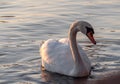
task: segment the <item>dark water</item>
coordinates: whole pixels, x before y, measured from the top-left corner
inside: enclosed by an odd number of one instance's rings
[[[48,72],[42,71],[40,65],[41,67],[41,58],[39,55],[39,46],[42,41],[51,38],[56,38],[58,39],[62,37],[67,37],[68,34],[67,34],[69,26],[73,21],[78,20],[84,20],[90,22],[94,27],[96,34],[95,32],[95,37],[97,41],[97,45],[92,45],[89,41],[84,35],[80,34],[78,36],[78,41],[88,55],[92,63],[92,71],[90,77],[89,76],[87,80],[92,79],[99,78],[99,76],[106,73],[110,71],[120,71],[120,15],[120,1],[118,0],[111,0],[107,1],[103,0],[89,0],[91,1],[85,0],[52,0],[50,1],[46,0],[40,1],[42,0],[0,0],[0,84],[84,84],[87,79],[87,78],[83,78],[75,79],[71,77],[68,77],[57,74],[55,74]]]

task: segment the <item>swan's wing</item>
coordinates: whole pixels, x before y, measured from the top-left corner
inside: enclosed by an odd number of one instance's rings
[[[42,46],[40,50],[40,51],[42,58],[42,63],[45,68],[50,71],[56,72],[57,71],[64,73],[68,73],[71,68],[72,68],[74,63],[73,60],[70,49],[68,41],[68,39],[53,40],[51,39],[49,40],[47,40]]]

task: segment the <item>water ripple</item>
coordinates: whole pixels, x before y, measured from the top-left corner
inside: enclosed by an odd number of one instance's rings
[[[74,0],[76,1],[70,0],[51,0],[53,1],[49,2],[46,0],[42,1],[40,0],[36,1],[30,0],[1,0],[0,3],[0,28],[0,40],[1,38],[0,45],[0,84],[56,84],[77,84],[82,83],[86,84],[91,83],[91,79],[93,80],[97,78],[104,77],[100,74],[104,74],[110,71],[119,71],[120,69],[120,57],[119,53],[120,47],[120,40],[119,38],[120,34],[120,29],[119,31],[120,23],[119,25],[120,16],[119,18],[120,13],[119,8],[120,10],[119,0],[111,0],[107,1],[103,0],[97,1],[99,0],[93,0],[89,1],[85,0]],[[84,20],[90,22],[93,26],[95,30],[95,35],[94,35],[97,42],[97,45],[95,45],[91,44],[89,40],[83,35],[82,34],[78,34],[78,41],[79,43],[83,48],[86,52],[91,61],[92,67],[91,75],[87,78],[77,78],[77,79],[70,77],[64,76],[62,75],[41,70],[41,58],[39,55],[39,46],[41,41],[51,38],[59,39],[60,38],[67,37],[68,35],[68,29],[70,24],[76,20]]]

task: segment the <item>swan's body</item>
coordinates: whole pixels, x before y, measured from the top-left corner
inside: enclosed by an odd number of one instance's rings
[[[75,22],[71,27],[69,33],[69,40],[68,38],[64,38],[59,40],[55,40],[51,39],[48,40],[43,43],[40,49],[40,53],[42,58],[42,65],[45,69],[49,71],[58,73],[66,75],[75,77],[79,77],[88,76],[90,72],[91,66],[91,64],[87,56],[80,46],[77,44],[76,39],[76,35],[78,30],[76,30],[78,26],[82,25],[82,22],[85,23],[85,22],[77,21],[79,22]],[[89,25],[90,27],[92,26],[90,25]]]

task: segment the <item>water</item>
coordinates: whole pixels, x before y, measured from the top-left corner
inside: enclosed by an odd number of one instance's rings
[[[119,71],[120,69],[120,51],[119,53],[120,47],[120,22],[119,24],[120,16],[119,18],[120,12],[120,1],[118,0],[111,0],[107,1],[103,0],[97,1],[99,0],[89,0],[91,1],[85,0],[54,0],[50,1],[46,0],[40,1],[42,0],[1,0],[0,3],[0,84],[78,84],[83,82],[87,79],[82,78],[78,79],[75,79],[71,77],[68,77],[44,71],[41,70],[41,59],[39,55],[39,46],[42,41],[51,38],[56,38],[58,39],[63,37],[67,37],[67,35],[68,29],[71,23],[76,20],[84,20],[90,22],[94,27],[96,34],[95,32],[95,37],[97,42],[96,46],[92,45],[89,41],[84,35],[80,34],[78,36],[78,41],[88,55],[92,63],[92,70],[91,75],[88,79],[93,79],[99,77],[100,75],[110,71]]]

